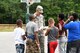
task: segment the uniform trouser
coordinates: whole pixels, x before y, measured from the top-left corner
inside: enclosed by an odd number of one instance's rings
[[[68,42],[67,45],[67,49],[66,53],[80,53],[80,40],[75,40],[77,41]]]
[[[62,36],[64,37],[60,37],[59,40],[59,53],[66,53],[66,50],[67,40],[66,36]]]
[[[23,45],[25,44],[17,44],[15,45],[16,47],[16,53],[24,53],[25,46]]]
[[[38,36],[39,38],[40,45],[41,53],[44,53],[44,36]]]
[[[26,49],[26,53],[39,53],[39,50],[35,40],[29,39],[27,40]]]
[[[56,41],[51,41],[53,42],[49,42],[49,48],[50,52],[48,53],[54,53],[56,48],[58,44],[58,42]]]

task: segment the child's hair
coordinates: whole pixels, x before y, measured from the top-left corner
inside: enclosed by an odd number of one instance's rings
[[[34,15],[32,14],[29,15],[29,19],[31,22],[34,18],[35,19]]]
[[[53,18],[49,18],[48,22],[52,23],[52,22],[56,23],[55,22]]]
[[[24,22],[20,19],[19,18],[16,22],[17,25],[21,25],[22,22]]]
[[[60,20],[63,20],[65,16],[63,16],[65,15],[61,13],[61,15],[60,13],[58,17],[62,19]]]

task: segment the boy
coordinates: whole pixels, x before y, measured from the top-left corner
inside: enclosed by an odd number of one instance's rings
[[[22,29],[22,25],[23,23],[21,19],[18,19],[16,22],[17,26],[14,30],[15,38],[15,43],[16,49],[16,53],[24,53],[24,49],[25,47],[24,42],[25,38],[26,40],[25,33],[24,29]]]
[[[34,22],[35,18],[33,14],[29,16],[29,20],[31,20],[27,23],[26,28],[27,40],[27,51],[26,49],[27,52],[25,53],[39,53],[39,49],[38,51],[39,45],[38,32],[38,28],[36,23]]]
[[[48,22],[49,26],[49,27],[46,32],[45,35],[47,36],[48,34],[48,39],[49,49],[49,53],[55,53],[55,50],[58,44],[57,40],[58,36],[58,29],[59,28],[55,27],[54,23],[55,25],[55,22],[53,18],[49,18]]]

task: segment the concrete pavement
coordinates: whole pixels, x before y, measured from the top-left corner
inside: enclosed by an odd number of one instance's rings
[[[14,38],[13,33],[11,32],[0,32],[0,53],[16,53],[15,49]]]
[[[16,53],[14,41],[14,37],[13,32],[0,32],[0,53]],[[58,53],[58,48],[57,48],[55,53]],[[46,48],[45,50],[47,50]],[[45,51],[45,53],[46,53],[46,52]]]

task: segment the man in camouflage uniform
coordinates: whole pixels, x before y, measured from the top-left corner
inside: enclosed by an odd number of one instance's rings
[[[38,34],[40,35],[38,35],[40,43],[41,53],[44,53],[44,42],[43,29],[42,29],[44,26],[44,16],[42,15],[43,11],[43,7],[39,5],[38,5],[36,9],[36,12],[34,14],[35,18],[35,22],[38,26],[38,32],[39,30]]]

